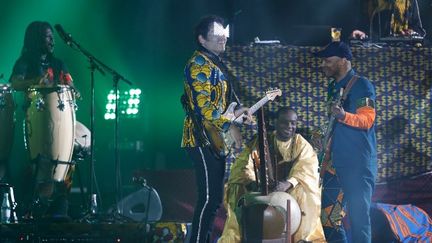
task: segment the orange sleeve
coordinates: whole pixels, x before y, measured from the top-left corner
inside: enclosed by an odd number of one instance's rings
[[[376,115],[375,109],[371,107],[367,106],[365,106],[357,109],[355,114],[347,112],[346,111],[345,116],[343,119],[339,119],[339,121],[347,125],[357,128],[363,129],[367,129],[371,128],[374,122]]]

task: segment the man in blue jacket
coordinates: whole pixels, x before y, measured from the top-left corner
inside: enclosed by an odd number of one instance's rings
[[[315,54],[322,59],[321,67],[326,77],[332,78],[328,88],[329,112],[335,119],[331,140],[327,148],[330,156],[331,166],[324,167],[323,197],[322,210],[323,214],[322,219],[326,237],[329,242],[336,240],[342,240],[346,241],[345,232],[340,222],[333,222],[342,219],[343,213],[334,218],[336,212],[342,212],[337,210],[337,204],[343,208],[347,203],[348,209],[348,214],[351,227],[352,242],[371,242],[371,227],[369,210],[377,172],[377,160],[375,126],[375,119],[376,115],[375,106],[376,96],[374,86],[367,78],[359,76],[351,67],[352,54],[349,46],[342,42],[332,42],[323,49]],[[334,180],[340,187],[339,193],[334,193]],[[328,198],[334,198],[334,204],[328,202]],[[339,99],[341,95],[340,102],[331,102]],[[328,181],[332,177],[333,185]]]

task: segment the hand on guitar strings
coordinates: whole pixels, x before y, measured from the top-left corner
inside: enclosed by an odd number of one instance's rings
[[[344,109],[337,104],[333,104],[331,108],[331,112],[333,116],[337,119],[344,119],[345,117],[345,113]]]
[[[256,122],[254,118],[247,107],[243,107],[234,111],[235,117],[242,117],[241,122],[247,125],[252,125],[256,124]]]

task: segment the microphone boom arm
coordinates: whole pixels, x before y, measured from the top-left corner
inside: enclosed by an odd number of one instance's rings
[[[132,82],[127,79],[116,71],[98,59],[88,51],[84,48],[72,38],[72,35],[64,31],[64,30],[60,24],[55,24],[55,28],[59,35],[69,47],[76,47],[76,49],[80,51],[83,55],[87,57],[94,66],[95,69],[99,71],[102,75],[105,75],[105,71],[109,73],[114,77],[115,77],[119,80],[123,80],[126,84],[132,85]]]

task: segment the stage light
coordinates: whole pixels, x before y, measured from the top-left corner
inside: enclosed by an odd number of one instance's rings
[[[115,119],[116,99],[119,96],[119,112],[121,117],[128,118],[134,118],[138,117],[139,112],[139,108],[141,93],[141,89],[130,89],[130,90],[119,92],[116,97],[114,90],[110,90],[107,96],[107,102],[105,106],[106,110],[104,117],[105,120],[110,120]]]

